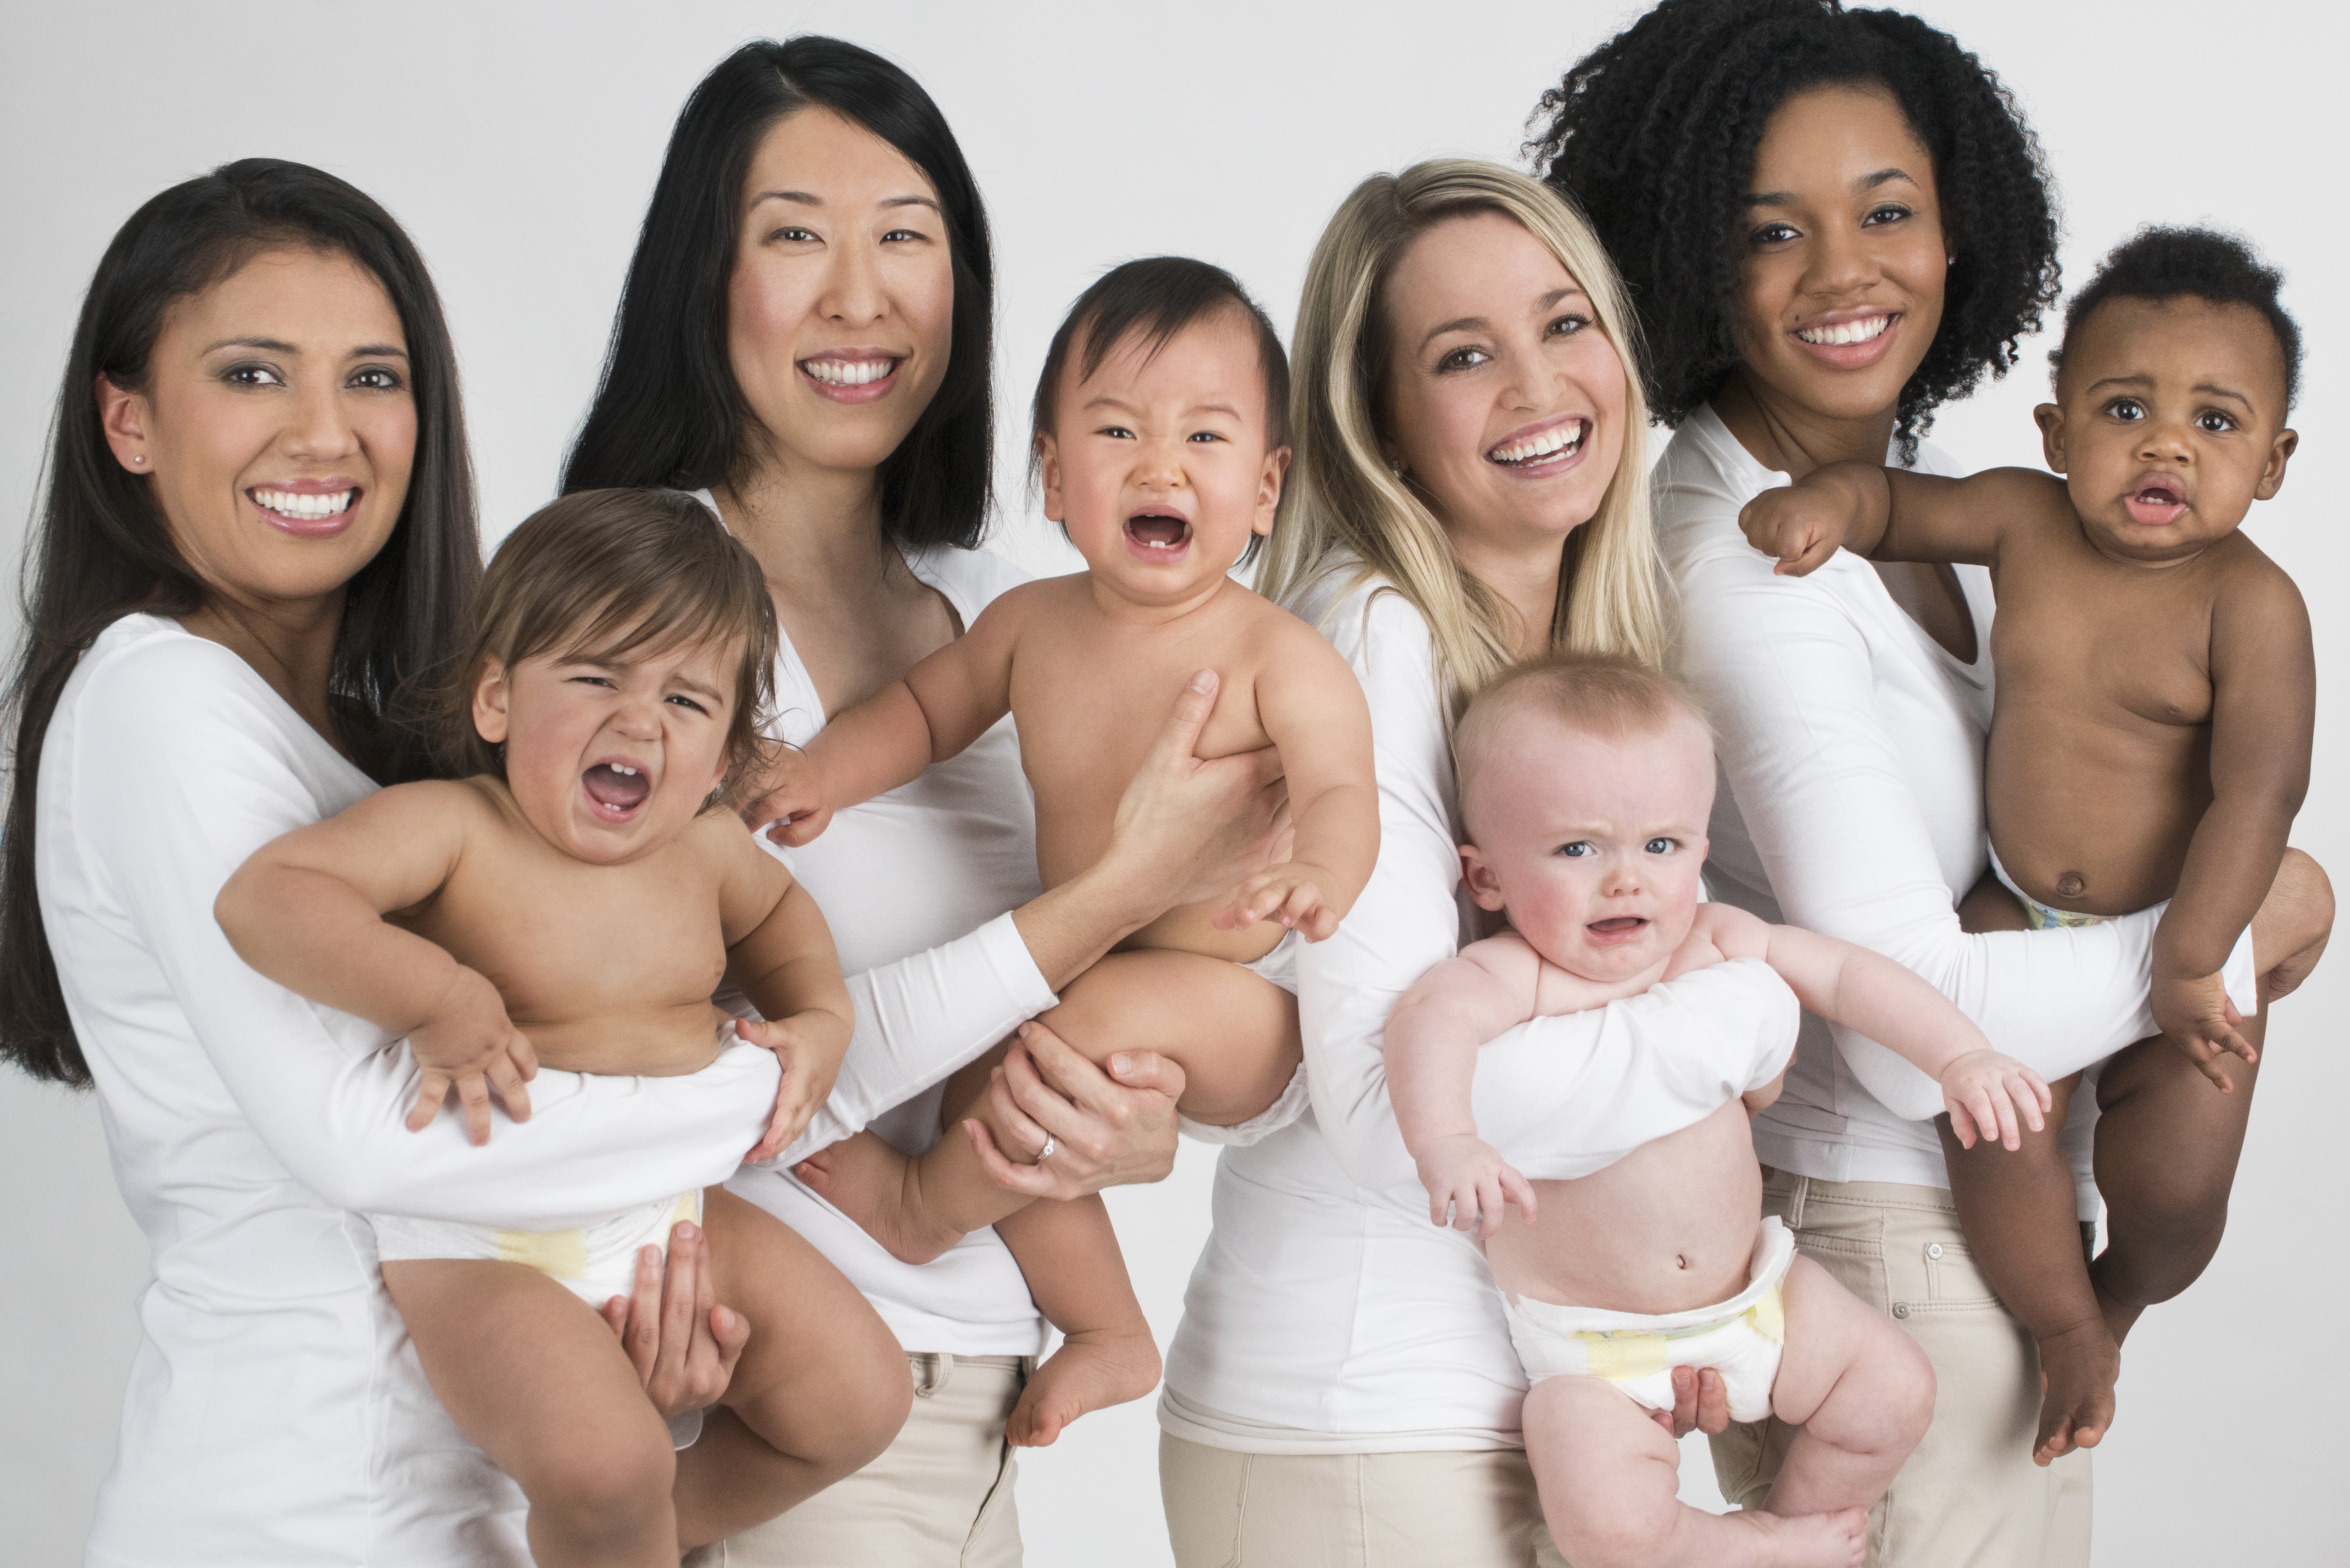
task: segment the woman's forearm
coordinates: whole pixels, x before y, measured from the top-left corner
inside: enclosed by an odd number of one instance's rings
[[[1032,900],[1013,912],[1012,919],[1048,986],[1056,993],[1106,954],[1118,942],[1164,912],[1138,898],[1134,888],[1113,864],[1103,862]]]

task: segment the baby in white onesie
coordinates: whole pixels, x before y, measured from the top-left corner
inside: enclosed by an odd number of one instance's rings
[[[1576,1565],[1859,1564],[1866,1514],[1924,1431],[1934,1404],[1931,1366],[1908,1336],[1794,1251],[1792,1233],[1761,1214],[1761,1178],[1746,1122],[1778,1093],[1775,1080],[1581,1179],[1529,1182],[1477,1137],[1470,1100],[1478,1046],[1528,1019],[1595,1009],[1714,962],[1767,963],[1809,1010],[1879,1039],[1939,1081],[1958,1136],[2018,1145],[2018,1120],[2040,1127],[2048,1089],[2027,1067],[1998,1053],[1945,997],[1894,961],[1699,898],[1716,773],[1705,721],[1671,681],[1631,664],[1557,658],[1520,666],[1480,694],[1456,729],[1467,886],[1482,909],[1506,913],[1511,928],[1430,971],[1397,1004],[1384,1044],[1397,1118],[1431,1199],[1431,1217],[1481,1236],[1531,1388],[1523,1409],[1524,1438],[1554,1539]],[[1715,1517],[1678,1502],[1678,1449],[1669,1431],[1674,1366],[1718,1369],[1737,1420],[1775,1417],[1797,1429],[1763,1511]]]

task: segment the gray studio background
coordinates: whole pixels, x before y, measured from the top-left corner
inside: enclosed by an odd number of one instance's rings
[[[1638,10],[1623,0],[1403,4],[799,4],[126,5],[0,0],[0,548],[11,564],[34,499],[58,374],[80,293],[112,230],[150,193],[221,161],[264,153],[319,163],[369,191],[410,227],[439,279],[462,354],[486,535],[494,541],[551,493],[560,452],[586,409],[623,270],[674,112],[702,71],[746,37],[827,30],[889,54],[920,78],[949,115],[988,200],[998,251],[1002,515],[993,545],[1036,571],[1068,570],[1070,557],[1023,493],[1023,411],[1046,339],[1068,300],[1106,265],[1139,254],[1189,252],[1236,270],[1286,330],[1310,246],[1333,207],[1361,175],[1443,152],[1514,159],[1529,109],[1566,64]],[[1936,0],[1915,8],[1957,33],[2012,85],[2044,140],[2063,196],[2069,280],[2141,222],[2212,220],[2242,230],[2286,270],[2310,351],[2298,456],[2281,498],[2254,512],[2252,535],[2293,573],[2314,608],[2324,686],[2314,790],[2294,839],[2343,875],[2350,837],[2336,812],[2345,777],[2343,496],[2350,493],[2350,313],[2342,297],[2345,23],[2331,4]],[[2128,1345],[2118,1425],[2097,1456],[2098,1564],[2350,1562],[2339,1423],[2350,1372],[2324,1324],[2350,1294],[2340,1195],[2350,1169],[2350,1058],[2335,1026],[2350,999],[2348,950],[2282,1009],[2226,1246],[2199,1287],[2146,1318]],[[0,1564],[77,1563],[96,1487],[110,1459],[146,1252],[114,1189],[94,1102],[0,1074]],[[1055,1448],[1022,1459],[1021,1510],[1034,1568],[1167,1563],[1148,1401],[1086,1419]],[[1206,1229],[1212,1151],[1189,1145],[1171,1180],[1109,1195],[1142,1300],[1163,1345]],[[2045,394],[2041,343],[2016,374],[1943,415],[1934,437],[1971,465],[2039,462],[2029,407]],[[1688,1487],[1711,1490],[1701,1447],[1690,1448]]]

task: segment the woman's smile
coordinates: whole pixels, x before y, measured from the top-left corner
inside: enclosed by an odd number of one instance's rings
[[[898,371],[909,356],[879,348],[830,349],[795,362],[806,381],[817,394],[837,403],[858,404],[877,402],[898,386]]]
[[[1789,334],[1805,354],[1820,363],[1836,369],[1858,369],[1877,363],[1894,349],[1904,314],[1872,306],[1821,312]]]
[[[1593,428],[1593,421],[1581,415],[1560,415],[1518,428],[1488,450],[1485,455],[1489,462],[1527,478],[1548,478],[1578,466],[1586,449],[1586,439]]]
[[[351,481],[338,476],[321,480],[284,481],[248,487],[244,493],[268,524],[292,535],[311,539],[332,537],[344,532],[356,518],[358,503],[366,490]]]

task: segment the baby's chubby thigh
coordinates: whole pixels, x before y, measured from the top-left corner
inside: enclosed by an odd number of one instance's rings
[[[1889,1459],[1894,1469],[1914,1446],[1931,1419],[1936,1386],[1932,1366],[1917,1344],[1888,1319],[1861,1302],[1811,1259],[1797,1253],[1783,1282],[1784,1339],[1778,1374],[1772,1390],[1773,1414],[1788,1426],[1804,1428],[1813,1438],[1851,1453]]]
[[[1571,1562],[1640,1562],[1674,1532],[1679,1510],[1679,1446],[1648,1410],[1614,1385],[1594,1376],[1559,1375],[1536,1380],[1525,1398],[1522,1419],[1524,1443],[1545,1518],[1563,1554]]]
[[[1068,986],[1059,1004],[1039,1021],[1097,1064],[1121,1051],[1149,1050],[1176,1062],[1185,1072],[1185,1086],[1177,1106],[1187,1119],[1228,1127],[1260,1115],[1284,1094],[1302,1057],[1295,996],[1238,962],[1172,949],[1146,949],[1108,954]]]

